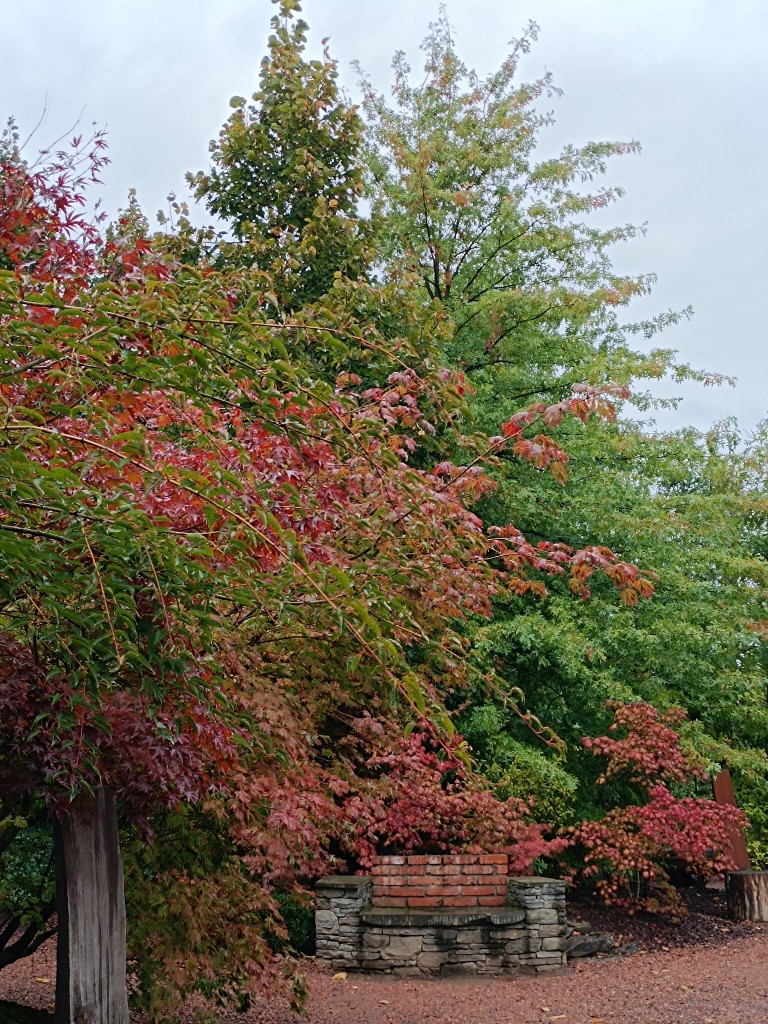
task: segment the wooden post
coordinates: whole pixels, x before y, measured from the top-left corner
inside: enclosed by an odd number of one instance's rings
[[[109,791],[100,788],[94,796],[84,795],[78,798],[57,824],[55,831],[58,921],[56,1000],[55,1024],[129,1024],[126,979],[125,912],[122,866],[114,798]]]
[[[758,871],[745,870],[736,872],[729,872],[726,879],[729,916],[735,920],[768,921],[768,871]]]

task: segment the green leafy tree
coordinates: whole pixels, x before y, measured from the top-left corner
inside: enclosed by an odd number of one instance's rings
[[[225,248],[221,258],[241,260],[268,272],[273,282],[276,306],[282,311],[294,311],[324,295],[340,277],[358,278],[367,268],[366,229],[357,212],[364,185],[359,157],[362,140],[362,123],[356,108],[343,99],[338,90],[336,64],[326,51],[322,60],[306,59],[307,24],[296,16],[302,11],[298,0],[274,0],[280,10],[273,18],[267,56],[262,60],[259,87],[250,100],[233,97],[234,112],[211,147],[211,170],[189,176],[197,198],[204,200],[209,211],[228,223],[237,245]]]
[[[550,585],[549,599],[535,606],[514,597],[490,624],[479,624],[474,641],[482,657],[502,668],[510,684],[524,689],[528,706],[569,742],[571,770],[588,782],[592,771],[579,750],[579,737],[605,727],[605,700],[648,700],[660,708],[683,704],[694,722],[689,738],[707,758],[712,770],[726,764],[749,790],[764,776],[768,721],[765,696],[766,656],[763,629],[766,595],[766,563],[757,543],[765,527],[763,494],[750,482],[752,456],[735,449],[730,431],[694,432],[649,436],[638,427],[625,423],[583,429],[565,441],[571,455],[569,484],[563,489],[540,473],[517,488],[500,489],[492,500],[502,506],[483,510],[492,518],[514,514],[532,536],[539,530],[567,541],[601,536],[622,553],[658,575],[653,599],[636,606],[622,606],[597,583],[588,602],[575,602],[567,588]],[[587,784],[581,796],[588,804],[591,790]]]
[[[498,488],[477,506],[486,522],[523,524],[528,538],[574,545],[604,543],[658,575],[657,596],[637,607],[622,604],[598,582],[588,603],[574,598],[573,589],[550,580],[548,601],[513,593],[496,602],[494,619],[470,631],[477,659],[523,693],[530,713],[553,728],[570,745],[567,763],[531,735],[529,723],[481,688],[461,722],[487,772],[501,778],[525,747],[530,758],[545,757],[539,773],[561,796],[581,778],[578,802],[590,803],[595,773],[580,751],[579,737],[606,727],[605,700],[650,700],[662,708],[681,702],[695,721],[696,739],[714,766],[728,762],[745,780],[765,776],[765,652],[760,634],[766,565],[755,542],[762,525],[759,490],[748,482],[747,469],[722,434],[703,438],[692,431],[658,437],[624,418],[619,422],[563,423],[550,430],[568,453],[568,462],[550,464],[540,437],[540,471],[520,462],[514,449],[501,449],[493,473]],[[652,276],[631,278],[614,273],[610,247],[637,236],[634,227],[598,228],[588,218],[621,198],[621,189],[597,185],[612,157],[637,152],[636,143],[597,143],[565,148],[558,157],[537,161],[537,147],[552,117],[540,105],[558,93],[549,74],[527,84],[518,80],[519,63],[538,33],[532,24],[498,71],[483,80],[461,63],[446,15],[442,14],[424,42],[425,76],[414,85],[404,56],[395,57],[394,102],[390,103],[364,81],[369,147],[369,195],[379,224],[379,253],[385,275],[413,274],[425,306],[439,310],[445,325],[444,359],[466,376],[469,397],[461,418],[438,439],[446,454],[466,452],[470,435],[494,436],[521,401],[533,402],[530,422],[521,424],[521,435],[529,437],[545,418],[545,405],[588,385],[629,387],[635,410],[652,407],[646,383],[667,374],[715,384],[719,378],[676,363],[669,348],[648,348],[648,341],[689,311],[628,324],[623,308],[653,285]]]

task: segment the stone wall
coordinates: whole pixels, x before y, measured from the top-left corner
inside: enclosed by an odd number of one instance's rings
[[[364,929],[361,914],[370,907],[372,899],[372,880],[366,876],[328,876],[318,882],[316,890],[316,910],[315,914],[317,959],[340,971],[358,969],[363,959],[363,939]]]
[[[508,878],[508,903],[525,912],[526,947],[520,956],[520,966],[539,971],[558,968],[565,965],[566,918],[565,885],[563,881],[535,876],[520,876]]]
[[[358,970],[405,975],[493,974],[553,970],[565,964],[565,883],[559,880],[525,876],[506,879],[505,906],[380,905],[375,893],[389,892],[380,899],[412,900],[420,898],[410,893],[391,894],[393,888],[416,888],[416,884],[378,886],[367,876],[332,876],[321,880],[317,887],[317,960],[337,970]],[[421,868],[426,879],[440,878],[436,872],[426,872],[443,861],[447,869],[462,865],[453,858],[425,858],[413,865],[393,862],[385,867]],[[449,889],[457,876],[453,870],[444,875]],[[386,872],[372,878],[416,877]],[[458,894],[450,893],[443,898],[455,898]],[[438,884],[429,880],[427,887]]]

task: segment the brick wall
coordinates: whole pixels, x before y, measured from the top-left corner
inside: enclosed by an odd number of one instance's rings
[[[406,907],[416,909],[445,907],[464,908],[499,907],[505,905],[507,896],[508,866],[507,856],[502,854],[462,854],[458,855],[412,855],[379,857],[371,870],[373,886],[373,905],[379,907]]]

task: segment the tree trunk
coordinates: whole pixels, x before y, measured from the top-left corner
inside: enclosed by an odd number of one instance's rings
[[[125,914],[123,875],[114,798],[108,790],[99,789],[94,796],[85,795],[78,798],[55,829],[56,847],[58,933],[55,1023],[60,1024],[129,1024],[126,981]]]
[[[727,876],[727,892],[729,916],[735,920],[768,921],[768,871],[745,871],[729,872]]]

